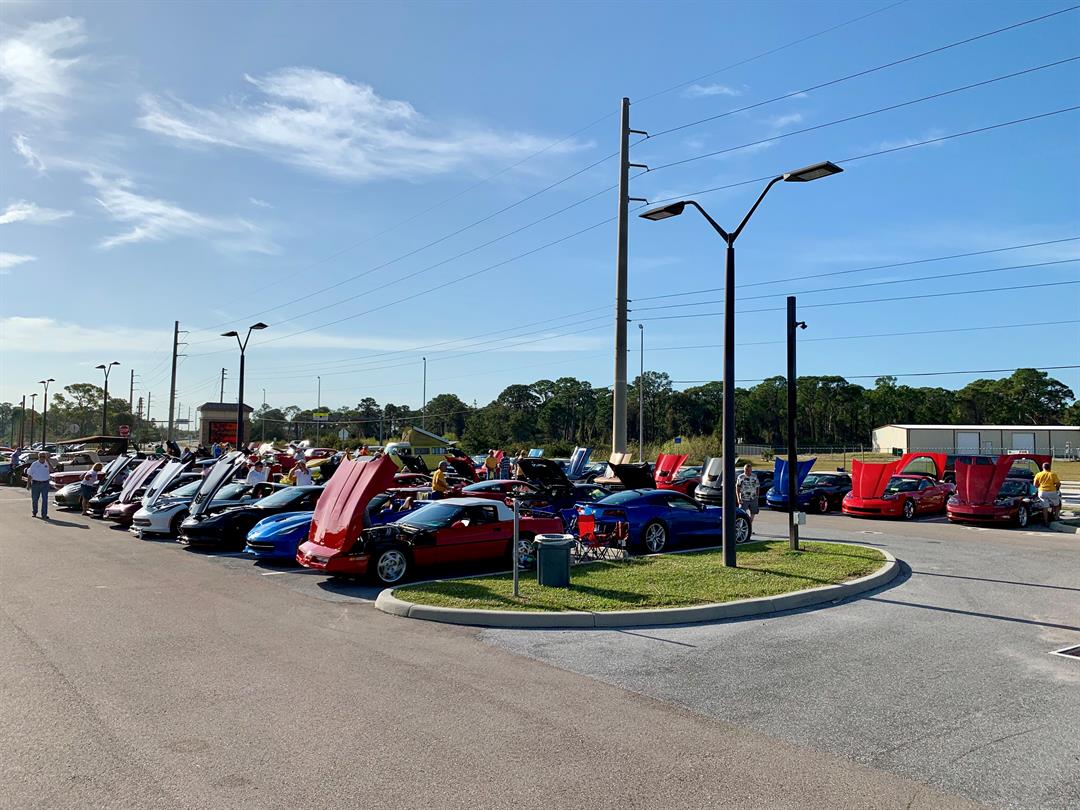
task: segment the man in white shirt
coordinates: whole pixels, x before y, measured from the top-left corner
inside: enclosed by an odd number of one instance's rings
[[[254,485],[260,483],[266,482],[268,477],[264,466],[261,461],[256,461],[245,479],[245,483],[249,485]]]
[[[38,516],[38,505],[40,501],[42,519],[48,520],[48,499],[50,488],[49,486],[51,471],[48,461],[49,456],[47,452],[39,452],[37,460],[30,464],[27,470],[27,479],[32,498],[32,513],[34,518]]]
[[[310,471],[307,468],[305,462],[301,460],[296,463],[293,471],[293,475],[296,486],[311,486],[313,483],[313,478]]]

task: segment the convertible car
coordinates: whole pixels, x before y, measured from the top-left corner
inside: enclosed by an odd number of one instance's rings
[[[338,576],[360,577],[371,576],[387,586],[402,582],[413,568],[508,557],[513,533],[513,514],[505,504],[492,500],[476,498],[450,498],[429,503],[391,524],[364,529],[365,505],[392,481],[396,464],[384,457],[367,463],[345,461],[316,508],[309,539],[300,546],[296,559],[301,565]],[[562,522],[557,518],[525,518],[520,521],[521,538],[524,542],[541,533],[562,531]]]
[[[187,545],[213,546],[220,548],[243,548],[249,531],[264,518],[283,513],[308,512],[313,510],[323,490],[320,486],[292,486],[279,489],[261,499],[188,515],[180,524],[177,541]]]
[[[166,459],[146,459],[135,468],[127,478],[117,499],[103,509],[103,517],[122,526],[130,526],[135,513],[141,506],[141,497],[152,480],[166,464]]]
[[[700,504],[683,494],[669,490],[647,489],[633,489],[614,493],[594,503],[578,506],[578,526],[591,525],[593,532],[612,535],[618,534],[618,524],[626,525],[626,540],[628,549],[646,553],[658,553],[677,543],[709,537],[718,538],[722,533],[722,507]],[[739,509],[736,518],[736,541],[740,543],[750,540],[752,529],[749,514]]]
[[[945,467],[945,453],[907,453],[892,463],[870,463],[852,459],[852,489],[844,498],[842,508],[844,514],[865,517],[896,517],[908,520],[923,514],[942,514],[953,487],[939,478]]]
[[[1027,463],[1033,462],[1038,467],[1050,460],[1049,456],[1035,454],[1002,455],[996,458],[983,456],[957,458],[955,467],[956,477],[956,492],[948,500],[945,512],[950,522],[993,523],[1008,523],[1024,528],[1033,519],[1045,520],[1046,513],[1031,480],[1032,472]]]

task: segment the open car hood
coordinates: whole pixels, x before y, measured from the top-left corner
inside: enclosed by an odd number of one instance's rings
[[[363,529],[365,510],[372,497],[392,486],[397,467],[391,458],[384,456],[368,462],[343,461],[333,478],[327,483],[314,511],[309,541],[326,548],[340,550],[347,548],[355,538],[359,537]]]
[[[613,464],[609,465],[616,476],[627,489],[652,489],[656,488],[656,483],[646,464]]]
[[[774,464],[774,471],[773,490],[776,495],[784,496],[788,495],[789,473],[789,463],[784,459],[776,458]],[[808,474],[816,461],[816,458],[797,461],[796,476],[796,491],[800,490]]]
[[[238,468],[246,463],[246,456],[240,451],[232,451],[218,460],[211,470],[202,481],[200,486],[192,501],[188,514],[193,517],[203,514],[209,507],[210,503],[225,483],[232,479]]]
[[[576,447],[572,455],[565,474],[568,479],[574,480],[582,476],[591,456],[592,450],[591,448]]]
[[[401,468],[413,472],[427,474],[431,473],[424,461],[417,456],[407,454],[395,456],[401,461]]]
[[[889,480],[894,475],[907,473],[916,474],[932,474],[925,468],[927,460],[934,468],[933,476],[939,480],[943,477],[946,464],[946,455],[942,453],[922,452],[904,453],[899,459],[891,462],[863,462],[857,459],[852,460],[852,496],[861,499],[874,499],[881,498]]]
[[[711,486],[718,485],[722,478],[723,472],[723,459],[719,457],[714,457],[707,460],[702,472],[702,483]]]
[[[657,458],[656,465],[654,469],[654,477],[657,483],[669,483],[674,480],[676,474],[688,457],[688,454],[672,454],[660,453]]]
[[[558,464],[551,459],[537,458],[520,458],[518,464],[527,481],[534,483],[546,488],[557,487],[571,487],[571,481]]]
[[[120,503],[128,504],[135,502],[135,492],[150,480],[153,475],[165,465],[165,459],[147,459],[142,462],[128,477],[118,499]]]
[[[108,464],[103,470],[102,475],[102,480],[106,490],[110,487],[119,474],[126,469],[137,460],[132,456],[119,456]]]
[[[143,502],[144,506],[151,506],[157,502],[162,495],[183,471],[189,467],[190,463],[174,460],[168,462],[151,482],[144,496]]]
[[[955,465],[957,496],[960,501],[970,505],[992,505],[996,498],[1015,461],[1019,459],[1030,459],[1040,465],[1050,460],[1050,456],[1022,453],[998,456],[996,460],[990,463],[986,457],[957,458]]]
[[[477,479],[475,468],[471,461],[466,458],[453,456],[445,458],[451,468],[460,476],[468,481],[475,482]]]

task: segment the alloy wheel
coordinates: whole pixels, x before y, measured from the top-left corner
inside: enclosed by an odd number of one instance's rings
[[[379,557],[377,564],[377,575],[381,582],[388,584],[396,583],[403,578],[407,567],[407,559],[404,553],[397,549],[391,549],[383,552]]]
[[[645,545],[647,550],[651,553],[657,553],[663,550],[666,543],[666,529],[661,523],[652,523],[646,528],[645,535]]]
[[[1026,527],[1029,521],[1029,514],[1027,508],[1023,506],[1021,506],[1018,511],[1017,518],[1017,523],[1021,528]]]
[[[750,536],[750,528],[749,521],[741,517],[737,517],[735,523],[736,544],[741,544],[747,542]]]
[[[915,509],[914,504],[911,500],[907,500],[904,504],[903,509],[903,515],[906,520],[912,520],[915,514]]]

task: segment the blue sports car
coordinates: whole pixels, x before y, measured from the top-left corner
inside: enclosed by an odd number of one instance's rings
[[[594,503],[578,505],[579,529],[584,518],[593,520],[596,533],[615,534],[617,524],[622,523],[628,526],[627,544],[630,549],[645,553],[658,553],[679,542],[710,538],[719,538],[722,533],[722,507],[701,504],[675,490],[631,489],[612,494]],[[748,542],[752,534],[752,525],[748,514],[739,508],[736,517],[736,543]]]
[[[852,477],[845,473],[836,473],[810,473],[803,480],[796,497],[798,509],[802,511],[814,511],[823,514],[833,509],[839,509],[846,494],[852,490]],[[775,486],[767,492],[767,503],[770,509],[787,511],[787,497],[786,488],[782,492]]]

